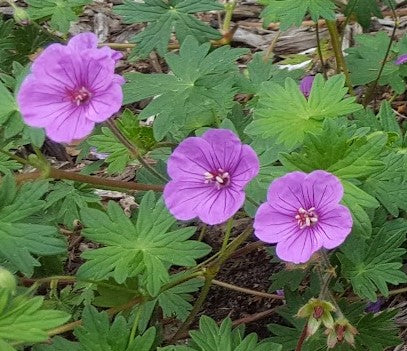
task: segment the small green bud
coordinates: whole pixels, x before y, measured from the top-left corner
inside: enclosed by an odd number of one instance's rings
[[[29,24],[30,22],[30,18],[28,14],[24,9],[20,7],[14,6],[14,10],[13,17],[16,22],[17,23],[23,26],[25,26]]]
[[[12,293],[14,294],[17,286],[16,280],[13,274],[4,268],[0,266],[0,289],[7,289]]]
[[[308,318],[307,327],[307,337],[314,335],[319,328],[322,323],[326,328],[332,328],[334,324],[334,320],[330,312],[335,311],[335,308],[330,302],[313,298],[311,298],[307,304],[300,308],[297,314],[298,317],[303,318]]]

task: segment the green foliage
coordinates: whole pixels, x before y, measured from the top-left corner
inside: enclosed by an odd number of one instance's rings
[[[300,26],[306,14],[310,14],[312,20],[317,21],[320,17],[332,20],[336,17],[334,11],[336,7],[334,2],[331,0],[258,0],[259,3],[266,6],[261,15],[264,21],[264,25],[266,26],[273,22],[281,22],[281,30],[285,30],[292,26]]]
[[[29,55],[35,53],[37,49],[50,42],[50,36],[45,32],[33,24],[22,26],[18,25],[12,20],[4,21],[0,16],[0,72],[9,73],[12,68],[13,62],[18,62],[22,64],[25,64],[29,62]]]
[[[225,351],[281,351],[283,346],[270,342],[258,342],[258,338],[255,332],[244,337],[244,331],[240,328],[232,329],[232,321],[228,318],[224,320],[219,327],[214,320],[206,316],[201,316],[199,324],[199,330],[190,332],[192,341],[190,347],[180,346],[170,346],[158,350],[167,351],[216,351],[220,350]]]
[[[166,61],[173,74],[150,74],[130,73],[126,75],[127,83],[124,87],[126,105],[150,97],[155,97],[145,109],[140,114],[140,119],[156,116],[153,127],[155,140],[162,140],[169,132],[178,133],[180,127],[192,122],[196,123],[196,118],[202,118],[209,115],[209,124],[214,123],[214,116],[222,116],[233,107],[233,98],[236,91],[234,87],[235,77],[239,73],[234,61],[247,51],[243,49],[234,49],[224,46],[210,52],[210,43],[200,45],[197,40],[190,36],[183,42],[178,55],[170,53],[165,56]],[[190,129],[196,129],[202,125],[195,125]]]
[[[359,320],[357,325],[358,333],[356,337],[357,350],[381,351],[393,346],[400,344],[400,340],[398,336],[398,329],[394,321],[394,319],[398,311],[396,310],[387,310],[375,315],[371,314],[368,314],[364,316]]]
[[[51,345],[35,345],[33,349],[33,351],[68,351],[66,350],[73,351],[80,351],[80,347],[79,343],[69,341],[61,337],[57,336],[58,337],[54,337],[51,341]]]
[[[172,265],[187,266],[195,266],[195,259],[205,256],[211,249],[205,244],[200,242],[188,240],[195,233],[195,227],[190,227],[174,230],[170,229],[177,221],[168,213],[162,200],[156,201],[153,193],[149,192],[143,197],[135,224],[127,217],[117,204],[110,202],[106,213],[90,208],[81,211],[81,216],[86,229],[82,232],[86,238],[105,245],[105,247],[85,252],[82,256],[87,260],[80,268],[78,274],[83,277],[100,280],[112,276],[118,283],[122,283],[128,278],[142,274],[142,282],[149,294],[155,297],[159,292],[161,286],[169,281],[168,267]]]
[[[259,95],[259,100],[254,120],[247,128],[246,132],[252,136],[256,136],[264,138],[271,137],[276,138],[278,142],[290,147],[303,143],[305,132],[319,132],[322,128],[324,119],[330,118],[334,118],[352,113],[360,109],[360,105],[355,103],[355,98],[344,98],[348,90],[344,86],[345,81],[344,76],[340,75],[334,76],[325,81],[321,75],[317,75],[315,79],[309,99],[305,98],[294,80],[287,78],[284,86],[271,82],[263,83],[262,89]],[[294,124],[297,128],[292,128]]]
[[[46,199],[46,205],[44,209],[48,210],[48,214],[52,216],[54,213],[56,222],[63,224],[72,230],[74,227],[74,221],[80,219],[79,210],[87,207],[91,205],[95,205],[100,202],[100,198],[85,184],[76,184],[70,181],[61,181],[51,186],[51,190]]]
[[[21,188],[17,188],[12,176],[8,175],[1,179],[0,188],[0,259],[5,259],[11,267],[20,271],[27,276],[31,276],[35,267],[40,266],[39,262],[33,255],[47,256],[61,254],[66,252],[65,240],[59,236],[55,227],[37,224],[33,224],[28,221],[28,217],[44,209],[45,202],[41,199],[48,188],[48,183],[44,181],[40,181],[24,184]]]
[[[32,20],[45,19],[50,18],[50,23],[51,27],[63,33],[67,33],[70,26],[70,22],[79,20],[76,10],[81,8],[85,5],[90,4],[92,0],[26,0],[26,3],[29,5],[28,10],[29,15]]]
[[[19,296],[10,296],[9,292],[5,289],[0,289],[0,346],[1,350],[16,350],[11,344],[16,343],[35,343],[45,341],[48,339],[47,331],[59,326],[64,323],[69,319],[69,315],[65,312],[53,310],[42,309],[43,298],[39,297],[29,298],[23,295]]]
[[[214,39],[221,39],[221,34],[216,30],[195,18],[193,13],[217,10],[222,10],[224,7],[215,0],[171,0],[167,1],[159,0],[147,0],[142,3],[138,3],[130,0],[125,0],[123,5],[115,6],[115,12],[123,18],[125,23],[132,24],[136,23],[149,22],[146,28],[140,33],[135,36],[133,40],[137,45],[131,54],[139,58],[145,58],[152,50],[157,50],[160,55],[165,55],[168,49],[168,45],[172,32],[175,32],[176,37],[181,44],[189,34],[202,43]]]
[[[377,78],[388,48],[390,44],[390,39],[385,32],[379,32],[375,35],[365,34],[355,36],[356,46],[346,50],[348,54],[346,58],[351,75],[351,80],[354,85],[363,85],[375,81]],[[382,73],[378,82],[381,86],[389,84],[399,95],[405,90],[405,84],[403,79],[406,75],[403,70],[399,66],[395,64],[395,55],[392,50],[386,62]],[[397,45],[394,45],[393,50],[396,50]]]
[[[401,269],[402,265],[401,258],[406,251],[405,249],[400,247],[405,240],[405,236],[407,225],[404,220],[399,219],[394,221],[388,222],[381,228],[376,231],[371,239],[366,240],[353,236],[341,247],[342,254],[338,254],[341,264],[342,273],[345,278],[349,279],[352,285],[353,289],[360,297],[375,301],[377,297],[375,292],[378,290],[385,296],[389,295],[388,284],[395,285],[407,282],[407,275]]]
[[[357,20],[364,28],[368,28],[370,26],[372,17],[376,17],[381,18],[383,17],[379,6],[376,0],[350,0],[347,5],[345,11],[345,16],[355,15]]]
[[[108,313],[104,312],[99,312],[93,307],[86,307],[82,315],[83,325],[75,330],[75,334],[80,342],[80,351],[152,351],[152,347],[155,341],[156,331],[153,327],[149,329],[142,335],[137,336],[130,340],[130,329],[128,323],[124,317],[120,315],[116,318],[110,326]]]

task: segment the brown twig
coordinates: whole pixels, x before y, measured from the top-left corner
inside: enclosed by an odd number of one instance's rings
[[[67,171],[51,167],[48,174],[44,178],[62,179],[71,180],[89,184],[94,185],[97,189],[97,186],[112,188],[131,190],[140,191],[146,191],[151,190],[159,192],[163,191],[164,186],[159,185],[151,184],[145,184],[133,182],[129,182],[93,176],[86,175],[75,172]],[[43,173],[39,171],[35,171],[35,172],[19,174],[15,176],[17,183],[21,183],[26,181],[38,179],[43,177]]]
[[[300,336],[299,341],[298,339],[297,345],[295,351],[301,351],[306,338],[307,332],[307,324],[305,324],[305,325]]]

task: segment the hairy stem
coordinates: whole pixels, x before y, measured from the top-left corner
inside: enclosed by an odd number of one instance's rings
[[[366,107],[373,99],[375,95],[375,91],[382,74],[384,70],[384,68],[387,62],[391,49],[392,46],[396,36],[396,32],[399,25],[399,21],[396,12],[390,0],[389,4],[391,8],[394,21],[394,26],[390,40],[384,57],[376,79],[375,80],[370,86],[367,92],[363,101],[363,105]]]
[[[337,73],[343,72],[345,76],[346,83],[350,94],[354,95],[354,92],[350,77],[349,71],[345,60],[343,54],[341,46],[339,34],[337,28],[337,24],[335,20],[327,20],[326,22],[330,36],[331,40],[331,44],[335,55],[337,67],[336,68]]]
[[[237,4],[237,0],[232,0],[232,1],[225,4],[225,15],[222,29],[223,31],[223,33],[225,33],[229,32],[231,25],[232,16]]]
[[[321,68],[325,79],[329,78],[327,76],[326,68],[324,60],[321,46],[321,42],[319,32],[319,25],[317,21],[315,24],[316,32],[317,50],[318,54],[321,64]]]
[[[109,119],[106,123],[109,128],[119,141],[129,150],[133,157],[137,159],[141,165],[147,169],[150,173],[159,179],[165,182],[167,182],[167,180],[163,175],[158,172],[149,164],[144,160],[136,146],[131,143],[121,131],[117,127],[113,120]]]
[[[30,161],[20,157],[6,150],[0,148],[0,153],[1,153],[16,161],[21,164],[26,165],[32,165],[32,163]]]
[[[306,338],[307,332],[307,322],[304,326],[304,327],[298,341],[296,346],[295,351],[301,351]]]

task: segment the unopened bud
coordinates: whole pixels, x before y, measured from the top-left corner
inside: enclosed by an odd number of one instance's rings
[[[25,26],[29,24],[30,22],[30,18],[28,14],[24,9],[20,7],[14,6],[14,8],[13,17],[16,22],[17,23],[23,26]]]
[[[355,336],[358,332],[356,328],[350,324],[348,320],[344,318],[342,318],[335,321],[334,327],[326,330],[328,348],[334,348],[337,343],[343,343],[344,341],[354,348]]]
[[[16,280],[13,274],[4,268],[2,267],[0,267],[0,289],[8,289],[10,292],[14,294],[16,289],[17,283],[16,285]]]

